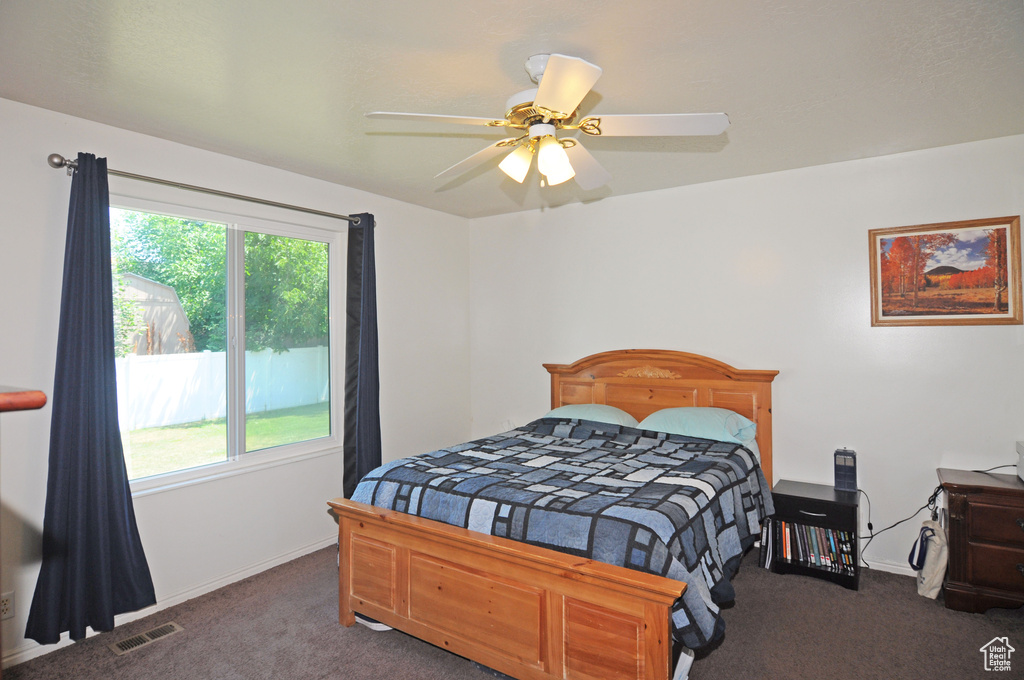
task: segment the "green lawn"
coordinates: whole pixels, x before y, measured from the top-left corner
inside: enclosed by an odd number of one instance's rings
[[[128,433],[129,442],[125,442],[125,454],[131,480],[227,460],[227,434],[226,419],[215,419],[186,424],[136,430]],[[330,404],[325,402],[320,404],[249,414],[246,423],[246,451],[253,451],[330,435]]]

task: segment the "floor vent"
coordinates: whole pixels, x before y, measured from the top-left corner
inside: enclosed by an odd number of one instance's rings
[[[108,645],[116,655],[122,655],[139,648],[164,637],[183,630],[181,626],[173,622],[171,622],[134,636],[125,639],[113,644]]]

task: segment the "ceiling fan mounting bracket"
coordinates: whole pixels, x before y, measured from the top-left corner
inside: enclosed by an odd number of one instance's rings
[[[528,58],[525,63],[525,69],[533,82],[539,84],[541,78],[549,60],[551,54],[537,54]]]

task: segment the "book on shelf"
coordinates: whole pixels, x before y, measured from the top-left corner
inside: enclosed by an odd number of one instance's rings
[[[762,525],[760,544],[759,566],[766,568],[770,568],[772,564],[774,555],[774,522],[769,518],[764,521]]]
[[[815,527],[818,534],[819,542],[822,548],[822,557],[824,566],[831,568],[834,564],[834,558],[830,543],[827,536],[825,529],[821,527]]]
[[[852,532],[778,520],[766,522],[762,532],[762,565],[771,566],[772,559],[851,576],[855,574],[856,556],[854,547],[856,538]],[[771,543],[771,548],[766,556],[765,543]],[[772,549],[777,554],[771,555]]]
[[[816,529],[815,527],[805,527],[809,536],[811,549],[810,552],[810,562],[818,566],[822,566],[821,556]]]

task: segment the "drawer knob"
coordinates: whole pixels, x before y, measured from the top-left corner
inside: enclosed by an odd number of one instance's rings
[[[1024,530],[1024,518],[1017,518],[1016,521],[1017,526]]]
[[[1024,576],[1024,564],[1018,563],[1016,566],[1017,570]]]

